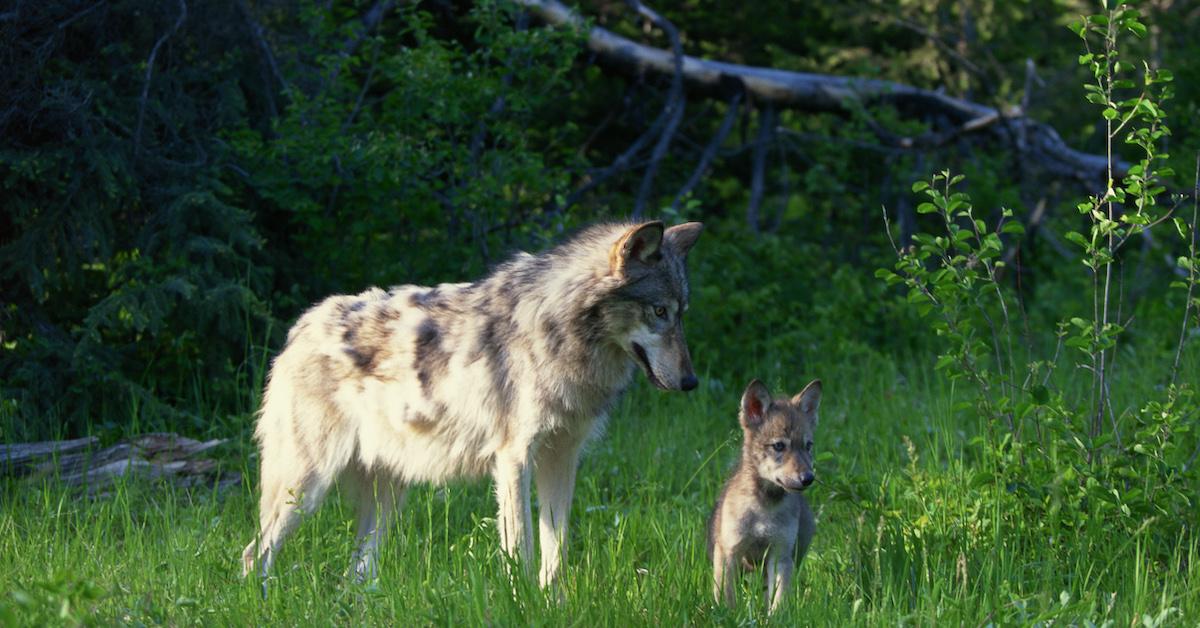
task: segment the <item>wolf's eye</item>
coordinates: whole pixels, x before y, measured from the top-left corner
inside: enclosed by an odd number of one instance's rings
[[[782,441],[778,441],[772,444],[772,449],[776,452],[783,452],[786,448],[786,444]]]
[[[654,313],[657,317],[665,319],[667,314],[666,308],[661,306],[656,306],[654,309]]]
[[[805,446],[807,451],[811,451],[813,446],[813,442],[811,441],[807,441]]]

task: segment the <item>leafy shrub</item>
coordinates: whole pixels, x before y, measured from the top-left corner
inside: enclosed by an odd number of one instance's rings
[[[1140,93],[1123,100],[1114,95],[1134,85],[1120,74],[1129,66],[1117,60],[1116,34],[1144,32],[1136,12],[1119,6],[1104,15],[1090,17],[1075,28],[1083,38],[1096,31],[1103,37],[1104,50],[1083,55],[1081,63],[1090,64],[1097,82],[1089,88],[1088,100],[1102,106],[1110,142],[1121,135],[1143,155],[1119,184],[1078,206],[1090,225],[1086,233],[1072,232],[1067,238],[1079,245],[1093,284],[1092,314],[1060,320],[1054,333],[1057,343],[1052,355],[1040,356],[1035,335],[1022,331],[1020,303],[997,276],[1006,268],[1001,256],[1004,236],[1019,237],[1023,230],[1005,209],[1002,222],[991,229],[976,215],[968,195],[954,189],[963,178],[944,172],[912,187],[929,198],[917,211],[941,218],[941,234],[916,234],[913,248],[900,251],[894,271],[882,269],[876,275],[907,288],[907,301],[929,319],[943,346],[935,367],[952,379],[967,381],[974,392],[973,410],[987,429],[977,444],[984,468],[995,475],[980,491],[996,485],[1014,497],[1018,507],[1004,512],[1014,526],[1039,529],[1051,543],[1088,525],[1125,537],[1148,536],[1147,546],[1166,552],[1197,524],[1194,488],[1200,481],[1193,463],[1199,442],[1194,419],[1200,411],[1193,382],[1178,382],[1176,376],[1184,341],[1181,336],[1172,365],[1152,371],[1167,380],[1141,403],[1114,404],[1112,391],[1117,353],[1125,330],[1117,316],[1113,267],[1124,241],[1165,217],[1156,200],[1164,191],[1158,179],[1171,173],[1155,165],[1163,159],[1158,147],[1167,132],[1160,103],[1170,94],[1161,87],[1171,79],[1166,71],[1145,71]],[[1177,285],[1190,291],[1184,310],[1184,331],[1190,321],[1195,272]],[[1178,222],[1177,226],[1188,242],[1197,227]],[[1178,264],[1191,271],[1194,245]]]

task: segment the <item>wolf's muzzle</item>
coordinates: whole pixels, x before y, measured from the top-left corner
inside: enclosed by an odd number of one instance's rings
[[[659,379],[654,372],[644,348],[639,344],[635,342],[632,345],[633,351],[638,360],[639,364],[643,369],[651,383],[657,387],[664,390],[670,390],[670,388]]]

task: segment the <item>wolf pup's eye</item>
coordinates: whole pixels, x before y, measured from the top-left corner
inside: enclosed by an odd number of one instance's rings
[[[659,306],[654,307],[654,313],[657,317],[665,319],[667,312],[665,307]]]
[[[772,449],[776,452],[782,452],[786,449],[786,445],[783,441],[778,441],[772,444]]]
[[[805,446],[807,451],[811,451],[813,446],[813,442],[811,441],[807,441]]]

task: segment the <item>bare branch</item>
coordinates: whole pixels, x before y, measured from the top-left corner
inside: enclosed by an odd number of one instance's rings
[[[613,176],[627,170],[630,166],[632,160],[659,130],[665,122],[668,111],[664,109],[645,132],[634,141],[624,152],[617,156],[609,166],[592,174],[587,182],[567,196],[560,209],[564,209],[573,205],[587,193]]]
[[[181,27],[187,15],[187,7],[184,0],[179,0],[180,11],[176,21],[170,30],[159,37],[152,49],[148,59],[142,90],[139,101],[138,116],[133,140],[135,155],[140,151],[141,139],[143,127],[145,108],[156,58],[162,44]]]
[[[1179,367],[1186,338],[1196,278],[1197,252],[1197,231],[1200,226],[1197,222],[1200,199],[1200,153],[1198,153],[1192,200],[1193,200],[1193,212],[1189,237],[1189,259],[1187,289],[1181,332],[1171,372],[1171,385],[1176,384]]]
[[[631,5],[642,15],[649,19],[666,33],[671,43],[673,66],[672,80],[664,112],[670,111],[666,124],[652,152],[650,161],[644,174],[633,212],[633,217],[637,218],[641,216],[647,199],[650,194],[659,163],[667,151],[684,112],[686,101],[683,89],[683,68],[682,64],[683,54],[680,38],[676,28],[671,22],[637,0],[628,0]]]
[[[791,170],[787,160],[787,147],[780,137],[777,131],[772,133],[773,143],[778,151],[780,184],[781,184],[780,202],[770,223],[769,232],[776,233],[781,225],[789,203],[791,186],[789,174]]]
[[[276,80],[281,88],[286,90],[288,84],[279,69],[274,53],[264,36],[264,28],[255,17],[246,0],[239,0],[239,7],[245,18],[247,25],[266,61],[272,77]],[[267,88],[266,92],[273,117],[277,114],[277,109],[272,88]]]
[[[742,83],[747,93],[759,102],[808,111],[845,113],[869,104],[889,104],[908,111],[940,113],[950,118],[957,125],[956,134],[988,131],[1006,142],[1015,142],[1014,132],[1027,138],[1028,158],[1053,174],[1094,182],[1106,176],[1108,164],[1106,156],[1084,153],[1070,148],[1053,128],[1028,118],[1022,108],[1005,111],[938,92],[884,80],[805,73],[735,64],[683,56],[683,76],[691,94],[727,95],[730,80]],[[651,72],[666,76],[674,74],[674,61],[671,52],[640,44],[600,27],[589,27],[583,17],[556,0],[516,0],[550,24],[583,29],[587,34],[587,45],[596,56],[609,64],[633,73]],[[899,139],[899,148],[923,148],[924,141]],[[1115,162],[1113,175],[1121,176],[1130,166],[1125,162]],[[993,124],[1005,118],[1008,124]],[[938,136],[929,140],[949,141]]]
[[[388,0],[380,0],[371,6],[360,20],[360,26],[355,33],[343,46],[339,54],[340,58],[344,60],[352,56],[393,7],[395,2]],[[317,93],[323,92],[330,86],[335,84],[344,63],[337,63],[333,68],[329,75],[324,78]]]
[[[756,138],[756,144],[753,154],[753,166],[749,201],[747,209],[747,223],[753,233],[759,233],[760,229],[758,212],[763,196],[767,149],[774,132],[776,114],[773,106],[768,102],[759,115],[759,126]]]
[[[733,128],[733,124],[737,117],[742,96],[742,92],[736,92],[730,99],[727,112],[711,141],[705,148],[696,167],[691,176],[677,194],[671,205],[672,210],[677,209],[680,203],[694,188],[707,171],[709,166],[716,155],[720,146]]]

